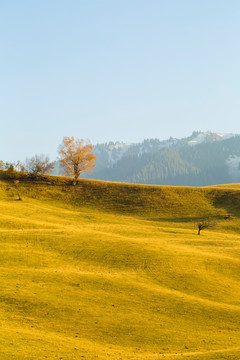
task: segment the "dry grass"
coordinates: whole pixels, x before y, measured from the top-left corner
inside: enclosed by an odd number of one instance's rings
[[[0,311],[1,325],[0,360],[79,359],[151,359],[236,360],[240,358],[240,285],[240,242],[238,212],[239,188],[233,187],[190,188],[143,186],[80,180],[77,187],[70,186],[69,179],[48,176],[33,180],[22,176],[19,187],[24,201],[16,201],[17,197],[9,179],[0,181],[0,223],[1,245],[0,254],[1,304]],[[218,217],[218,228],[204,230],[201,236],[197,236],[197,230],[194,226],[195,220],[204,215]],[[232,218],[224,220],[223,215],[227,213],[235,214]]]

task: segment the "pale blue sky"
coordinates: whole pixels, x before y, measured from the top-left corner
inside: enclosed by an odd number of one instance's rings
[[[193,130],[208,130],[222,132],[240,133],[240,0],[226,0],[40,0],[0,0],[0,120],[1,124],[0,141],[0,159],[12,161],[41,153],[49,154],[54,160],[57,147],[63,136],[74,136],[80,138],[89,138],[93,143],[111,141],[139,142],[145,138],[183,137],[190,135]]]

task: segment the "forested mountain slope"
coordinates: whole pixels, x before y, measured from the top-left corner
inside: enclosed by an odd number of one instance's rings
[[[161,141],[157,139],[144,140],[143,143],[137,144],[112,143],[106,144],[96,145],[94,149],[97,158],[96,167],[91,175],[83,175],[84,177],[96,179],[147,184],[179,185],[200,186],[234,182],[240,181],[240,135],[207,133],[195,132],[189,138],[179,139],[170,139],[165,141]]]

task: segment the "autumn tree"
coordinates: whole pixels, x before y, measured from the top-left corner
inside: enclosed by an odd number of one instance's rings
[[[15,164],[14,162],[14,167],[16,171],[23,172],[25,171],[25,168],[23,164],[19,159]]]
[[[96,157],[93,152],[93,148],[92,144],[88,141],[85,142],[83,139],[74,139],[74,137],[64,137],[62,142],[59,146],[58,151],[59,155],[58,159],[60,160],[60,165],[64,170],[65,175],[74,177],[73,185],[76,185],[77,180],[79,176],[80,176],[82,172],[91,173],[93,168],[95,167],[95,163]]]
[[[15,163],[11,163],[7,162],[5,164],[5,174],[10,177],[13,177],[17,175],[17,171],[15,167]]]
[[[42,154],[40,155],[36,155],[30,158],[27,158],[25,161],[25,167],[26,171],[35,176],[39,174],[44,174],[49,173],[53,170],[54,166],[54,163],[50,162],[50,161],[49,157]]]

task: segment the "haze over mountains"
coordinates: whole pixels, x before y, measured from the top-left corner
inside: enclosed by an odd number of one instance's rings
[[[144,184],[201,186],[236,182],[240,182],[240,134],[224,134],[209,132],[200,132],[194,131],[191,136],[181,139],[170,138],[167,140],[151,139],[147,139],[140,143],[135,143],[111,142],[103,144],[98,144],[94,146],[94,152],[97,157],[96,166],[91,174],[82,174],[82,177],[103,180]],[[56,168],[55,173],[59,173]]]

